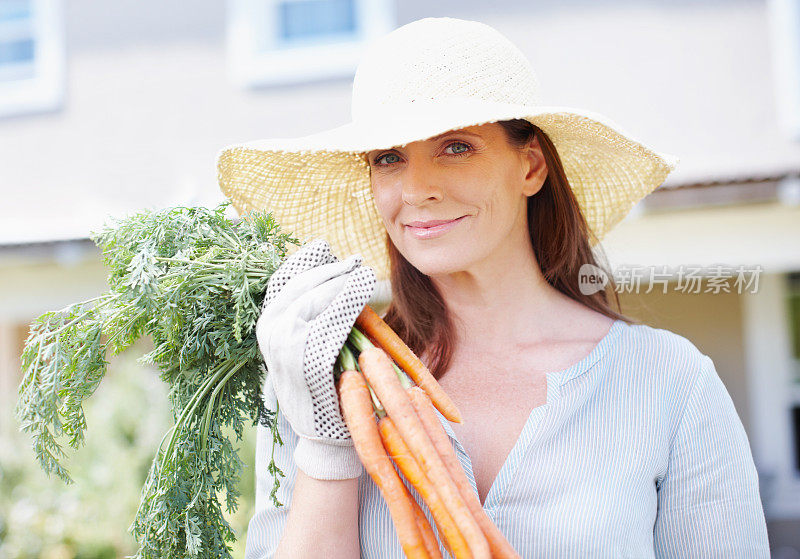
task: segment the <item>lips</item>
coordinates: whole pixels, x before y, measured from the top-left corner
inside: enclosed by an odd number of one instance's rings
[[[458,218],[450,220],[440,220],[418,221],[411,222],[405,225],[405,231],[413,237],[417,239],[430,239],[441,236],[455,227],[464,220],[467,216],[462,216]]]
[[[460,218],[456,218],[451,220],[442,220],[420,221],[416,221],[405,224],[412,227],[421,228],[428,228],[440,225],[454,221]]]

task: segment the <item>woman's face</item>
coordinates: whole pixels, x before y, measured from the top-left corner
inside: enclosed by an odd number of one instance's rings
[[[438,137],[411,143],[399,148],[371,151],[367,155],[370,166],[372,190],[376,204],[390,238],[401,254],[422,273],[432,276],[475,270],[487,263],[503,264],[503,256],[528,247],[526,205],[527,197],[536,193],[544,182],[547,171],[538,141],[534,140],[524,151],[511,146],[501,125],[490,123],[448,132]]]

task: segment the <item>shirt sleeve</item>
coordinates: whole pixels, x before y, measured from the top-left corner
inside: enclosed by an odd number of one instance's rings
[[[296,476],[296,468],[293,455],[299,438],[282,413],[278,412],[276,418],[278,431],[284,445],[275,444],[273,449],[273,438],[270,429],[258,424],[257,431],[255,466],[256,483],[255,510],[249,522],[246,538],[245,559],[261,559],[273,557],[282,534],[289,512]],[[280,486],[277,493],[277,499],[283,506],[275,507],[270,496],[273,485],[273,476],[267,469],[274,451],[275,465],[284,473],[286,477],[280,477]],[[265,382],[265,398],[267,406],[274,410],[276,404],[270,381]]]
[[[770,558],[765,518],[759,492],[758,477],[746,433],[728,392],[718,375],[711,359],[703,354],[700,370],[685,407],[671,445],[667,471],[657,487],[658,512],[654,526],[654,545],[656,558]]]

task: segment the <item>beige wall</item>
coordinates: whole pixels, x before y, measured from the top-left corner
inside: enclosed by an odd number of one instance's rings
[[[24,342],[28,334],[28,324],[13,322],[0,322],[0,410],[6,410],[16,405],[18,388],[22,378],[20,366],[20,356]],[[5,437],[10,436],[17,427],[16,423],[7,421],[8,415],[0,412],[0,442]]]
[[[19,359],[32,320],[44,312],[61,309],[66,306],[98,295],[107,289],[106,278],[108,271],[96,255],[80,254],[60,264],[51,258],[9,259],[0,260],[0,406],[4,409],[15,404],[21,376]],[[0,439],[16,426],[4,421],[4,416],[0,421]]]
[[[27,322],[42,313],[60,309],[70,304],[85,300],[99,295],[108,289],[106,278],[109,272],[98,256],[86,256],[76,263],[60,264],[52,260],[12,263],[0,262],[0,321]]]
[[[642,321],[650,326],[667,329],[687,338],[714,361],[718,373],[729,391],[743,424],[750,436],[745,354],[743,344],[742,312],[740,295],[736,293],[690,294],[670,289],[664,294],[660,285],[648,294],[619,294],[623,312]]]

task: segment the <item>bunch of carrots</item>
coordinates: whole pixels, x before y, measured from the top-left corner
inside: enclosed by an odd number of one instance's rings
[[[459,463],[449,439],[435,413],[434,406],[450,421],[461,423],[460,412],[426,367],[374,310],[367,306],[360,315],[339,356],[337,385],[342,413],[359,456],[366,470],[379,488],[389,508],[400,543],[408,558],[442,558],[434,532],[427,518],[398,475],[393,463],[417,491],[429,508],[439,533],[451,555],[458,559],[516,558],[520,557],[487,515]]]

